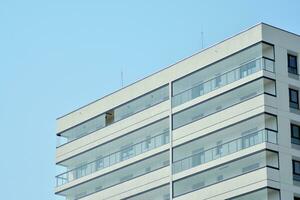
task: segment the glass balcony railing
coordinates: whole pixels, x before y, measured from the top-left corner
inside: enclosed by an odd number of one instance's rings
[[[241,79],[257,72],[263,70],[274,72],[274,61],[270,59],[264,57],[260,57],[247,62],[240,65],[232,70],[231,70],[204,82],[202,82],[191,88],[175,95],[172,98],[172,106],[175,107],[191,100],[200,96],[204,95],[217,89],[224,86]]]
[[[230,162],[225,163],[209,169],[194,174],[180,179],[173,182],[173,196],[176,197],[198,190],[202,189],[206,187],[214,185],[227,180],[241,176],[254,171],[268,167],[274,169],[278,170],[279,168],[278,152],[266,150],[250,155],[246,156]]]
[[[256,80],[245,84],[235,88],[227,92],[197,104],[173,114],[173,129],[176,129],[199,120],[203,118],[234,106],[263,94],[271,95],[272,96],[276,96],[276,92],[275,81],[270,79],[264,78],[260,78]]]
[[[173,175],[180,172],[208,162],[234,153],[241,150],[248,148],[252,146],[266,142],[277,144],[277,132],[273,130],[268,129],[264,129],[253,133],[248,134],[244,136],[230,141],[219,145],[209,149],[177,161],[173,162]]]
[[[65,184],[74,180],[93,173],[100,170],[110,166],[136,156],[143,153],[155,148],[159,147],[165,144],[169,143],[169,131],[166,131],[160,134],[142,141],[133,145],[127,147],[121,150],[101,158],[93,161],[89,163],[68,171],[56,176],[56,185],[57,187]]]
[[[111,172],[94,178],[84,182],[80,184],[75,185],[74,187],[70,187],[57,193],[59,195],[64,196],[68,200],[91,199],[87,196],[102,191],[106,189],[126,182],[144,176],[148,174],[151,177],[149,174],[155,171],[166,167],[170,165],[169,156],[169,150],[167,150],[155,155],[146,158],[134,163],[125,166]],[[147,176],[136,180],[142,184]],[[98,196],[98,200],[99,198],[104,199]],[[108,197],[105,199],[109,199]]]
[[[270,188],[265,188],[257,190],[251,192],[228,199],[226,200],[280,200],[280,191],[276,189]]]
[[[59,147],[66,144],[83,137],[92,133],[129,117],[137,113],[145,110],[160,103],[169,99],[169,92],[168,85],[165,85],[148,93],[136,98],[126,103],[88,120],[82,123],[64,131],[57,134],[58,138],[57,139],[57,147]]]
[[[148,199],[155,200],[170,200],[170,185],[168,184],[166,185],[164,185],[157,188],[142,192],[142,193],[136,195],[126,198],[120,200],[150,200]]]

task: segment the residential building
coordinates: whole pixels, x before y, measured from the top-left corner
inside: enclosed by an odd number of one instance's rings
[[[76,110],[57,119],[58,128],[57,133],[60,142],[56,151],[56,164],[65,168],[64,172],[57,175],[55,193],[64,197],[68,200],[170,200],[252,200],[291,200],[300,198],[300,112],[299,101],[300,79],[299,73],[300,36],[264,23],[260,23],[240,33],[176,63],[158,72]]]

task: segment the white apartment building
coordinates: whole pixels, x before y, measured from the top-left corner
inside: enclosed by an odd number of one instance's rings
[[[56,151],[56,165],[64,167],[66,171],[56,176],[55,194],[63,196],[68,200],[205,200],[300,200],[300,112],[299,101],[300,79],[299,71],[300,43],[300,35],[295,34],[266,24],[261,23],[174,64],[158,72],[63,116],[57,119],[58,128],[57,135],[60,141]]]

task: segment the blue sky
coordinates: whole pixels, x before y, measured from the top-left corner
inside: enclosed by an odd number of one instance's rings
[[[201,31],[204,30],[204,46],[207,47],[262,21],[282,28],[300,34],[300,1],[296,0],[242,0],[228,0],[224,1],[216,0],[155,0],[147,1],[135,0],[120,1],[90,0],[82,1],[74,0],[28,1],[0,0],[0,111],[1,137],[0,154],[1,158],[0,171],[1,184],[0,182],[1,199],[10,200],[43,200],[58,199],[53,195],[56,170],[54,163],[56,140],[55,136],[56,118],[115,90],[120,88],[120,72],[123,68],[125,85],[129,84],[196,52],[201,49]]]

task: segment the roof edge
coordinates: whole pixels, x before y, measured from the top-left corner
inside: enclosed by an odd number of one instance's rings
[[[300,35],[297,34],[277,27],[264,22],[260,22],[256,24],[231,36],[226,38],[223,40],[219,42],[217,42],[201,50],[196,52],[191,55],[180,60],[172,64],[145,77],[137,80],[130,84],[126,86],[108,94],[85,105],[80,107],[76,109],[57,118],[55,119],[57,120],[61,119],[77,111],[105,98],[120,91],[148,78],[157,74],[172,67],[173,66],[188,59],[205,51],[231,39],[252,29],[256,27],[261,25],[265,25],[271,27],[299,37],[300,37]]]

